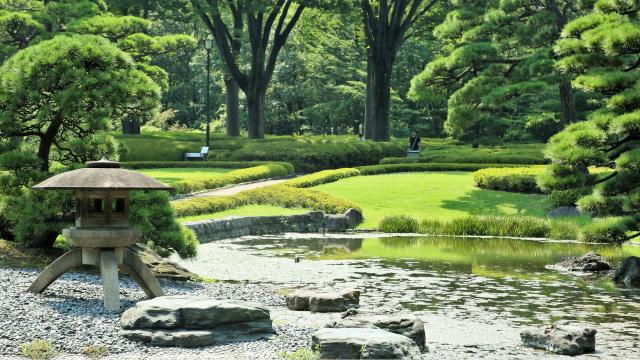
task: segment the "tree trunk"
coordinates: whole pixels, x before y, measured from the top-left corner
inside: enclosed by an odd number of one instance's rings
[[[140,135],[141,133],[140,124],[138,121],[130,119],[126,119],[122,121],[122,130],[123,134],[127,134]]]
[[[373,64],[374,60],[372,56],[369,56],[367,63],[367,72],[366,93],[365,106],[364,123],[363,121],[364,129],[364,135],[365,139],[373,139],[375,131],[374,106],[375,105],[374,98],[374,87],[375,89],[374,80],[374,68]]]
[[[381,60],[376,60],[373,64],[374,81],[373,94],[373,114],[372,114],[374,126],[373,135],[373,140],[378,141],[389,141],[390,137],[390,132],[389,119],[390,111],[391,67],[388,62]]]
[[[55,138],[59,130],[62,125],[62,118],[60,114],[56,114],[51,124],[47,129],[43,136],[41,136],[40,141],[38,152],[38,157],[41,161],[41,170],[45,172],[49,172],[49,161],[50,151],[53,144]]]
[[[248,116],[248,139],[264,139],[264,121],[265,99],[265,94],[254,89],[250,89],[254,91],[249,91],[246,93]]]
[[[565,125],[567,125],[576,122],[577,118],[572,86],[570,80],[566,79],[562,79],[559,84],[560,97]]]
[[[225,76],[226,98],[226,132],[227,136],[234,137],[240,136],[240,126],[239,93],[239,87],[236,81],[230,76]]]

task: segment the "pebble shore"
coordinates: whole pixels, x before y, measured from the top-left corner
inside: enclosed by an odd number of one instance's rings
[[[313,328],[274,320],[277,333],[272,339],[245,343],[227,343],[199,349],[187,349],[150,347],[126,340],[121,336],[119,320],[122,312],[144,298],[144,294],[132,280],[124,275],[119,278],[122,304],[120,312],[109,312],[102,307],[102,290],[99,276],[85,273],[68,273],[56,281],[42,294],[33,294],[25,291],[38,274],[38,270],[0,269],[0,359],[19,357],[19,345],[37,339],[50,340],[63,358],[87,358],[81,355],[87,346],[105,347],[109,355],[105,359],[196,359],[201,358],[232,359],[280,359],[283,352],[291,352],[308,345]],[[284,299],[268,286],[253,284],[175,282],[160,279],[163,288],[168,295],[186,294],[259,303],[281,314],[286,307]]]

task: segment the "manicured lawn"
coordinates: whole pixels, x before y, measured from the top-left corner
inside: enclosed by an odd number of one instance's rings
[[[180,222],[196,221],[231,216],[263,216],[286,215],[302,214],[311,211],[307,209],[291,209],[268,205],[248,205],[232,209],[227,210],[220,212],[189,217],[179,218]]]
[[[470,215],[514,215],[545,216],[545,210],[548,206],[546,196],[512,193],[478,189],[473,184],[472,172],[431,172],[429,173],[405,173],[371,176],[352,177],[335,182],[318,186],[314,188],[338,197],[353,201],[362,208],[365,218],[362,228],[375,228],[384,216],[406,214],[419,218],[432,217],[452,217]]]
[[[209,178],[222,175],[235,169],[215,168],[162,168],[160,169],[150,169],[136,170],[150,176],[169,185],[177,181],[184,180],[190,180],[204,178]]]

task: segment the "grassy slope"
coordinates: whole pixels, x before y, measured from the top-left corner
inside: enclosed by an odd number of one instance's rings
[[[428,217],[447,217],[464,216],[469,214],[482,215],[516,215],[544,216],[548,204],[545,196],[502,192],[478,189],[474,186],[471,172],[436,172],[432,173],[406,173],[372,176],[355,177],[341,180],[337,182],[321,185],[314,188],[354,202],[362,207],[366,219],[361,228],[375,228],[382,217],[397,214],[408,214],[419,218]]]
[[[167,184],[171,184],[177,181],[184,180],[189,180],[215,177],[233,170],[235,169],[210,168],[164,168],[160,169],[149,169],[137,170],[137,172],[141,172]]]
[[[220,212],[189,217],[179,218],[179,222],[184,222],[195,221],[233,216],[263,216],[303,214],[311,210],[306,209],[291,209],[268,205],[248,205],[232,209],[227,210]]]

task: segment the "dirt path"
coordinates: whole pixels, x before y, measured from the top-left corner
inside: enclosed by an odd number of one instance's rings
[[[277,184],[281,183],[285,181],[289,180],[289,177],[284,179],[275,179],[258,181],[249,183],[236,185],[204,192],[194,194],[188,197],[202,197],[223,196],[227,196],[234,195],[242,191],[255,189]]]

